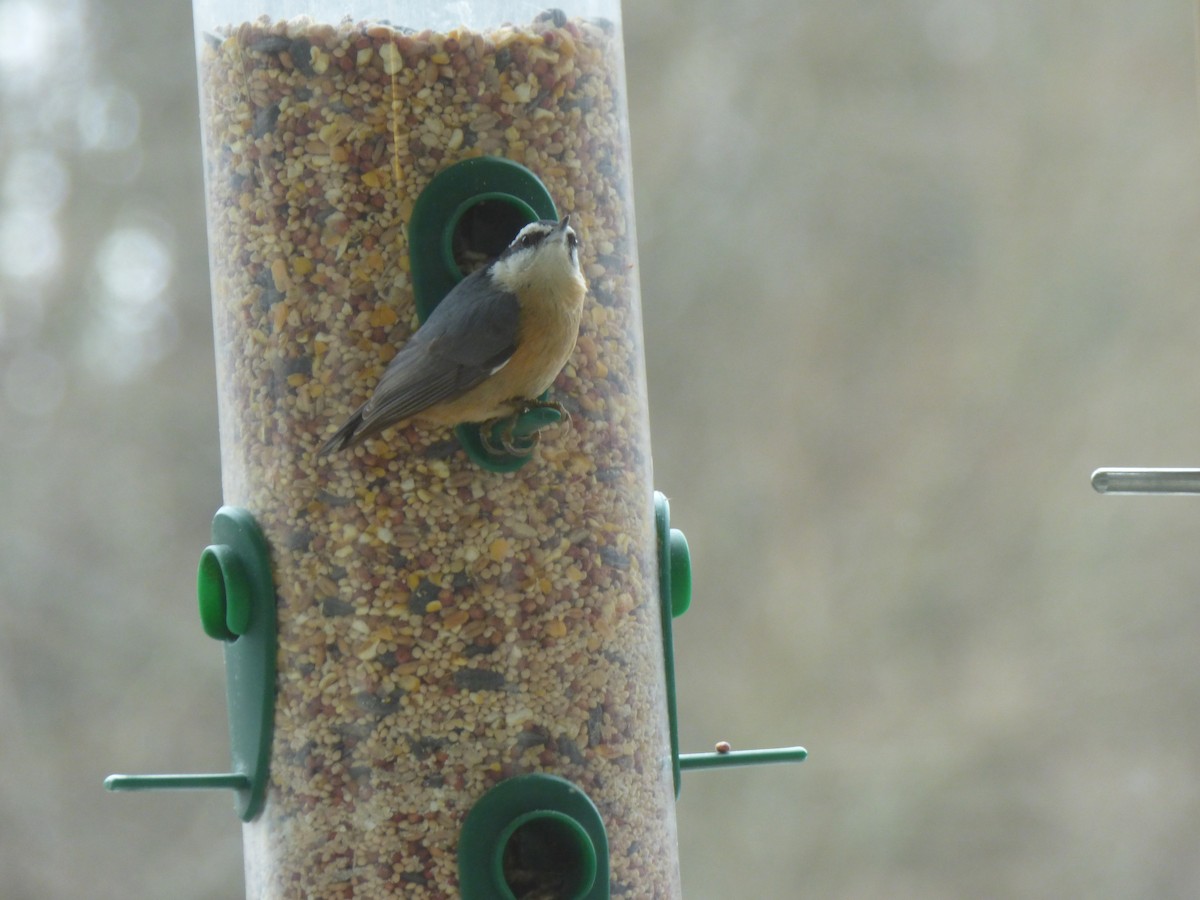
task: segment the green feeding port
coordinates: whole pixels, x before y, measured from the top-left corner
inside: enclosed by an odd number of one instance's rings
[[[104,785],[110,791],[192,790],[233,789],[238,813],[245,822],[255,818],[265,804],[274,714],[276,634],[276,603],[267,542],[252,515],[244,509],[226,506],[219,509],[212,523],[212,544],[202,551],[197,573],[197,591],[201,624],[206,634],[224,644],[232,771],[212,774],[110,775]]]
[[[807,750],[802,747],[791,747],[737,751],[726,746],[716,752],[685,754],[679,752],[673,620],[683,615],[690,607],[692,599],[692,571],[689,545],[682,531],[671,527],[669,502],[664,494],[655,490],[654,499],[658,557],[660,618],[662,632],[671,763],[676,797],[680,793],[682,771],[722,767],[801,762],[807,758]]]
[[[547,189],[532,171],[519,164],[501,157],[478,157],[461,161],[439,172],[417,198],[408,227],[411,272],[416,309],[421,323],[461,279],[482,266],[506,248],[523,226],[540,219],[558,219],[558,211]],[[528,461],[530,455],[504,452],[501,430],[515,449],[532,451],[540,429],[560,423],[563,415],[554,408],[534,408],[518,416],[514,422],[493,424],[485,435],[479,425],[459,425],[454,432],[470,458],[480,467],[497,472],[516,471]]]
[[[564,900],[606,900],[610,896],[608,847],[606,830],[596,806],[581,789],[566,779],[541,772],[509,778],[492,788],[472,808],[463,824],[458,851],[460,886],[462,900],[529,900],[550,896]]]

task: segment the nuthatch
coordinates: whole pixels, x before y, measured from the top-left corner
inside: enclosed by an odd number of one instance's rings
[[[526,225],[495,260],[464,278],[442,300],[390,363],[371,396],[321,448],[321,455],[353,445],[409,418],[440,426],[513,418],[501,443],[506,451],[520,455],[530,452],[512,446],[512,427],[519,412],[547,405],[564,412],[558,404],[539,403],[536,399],[549,388],[573,351],[577,338],[586,286],[579,267],[578,240],[567,215],[558,222],[543,220]]]

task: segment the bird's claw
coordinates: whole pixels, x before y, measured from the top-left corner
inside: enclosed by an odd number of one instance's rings
[[[519,446],[514,432],[520,412],[505,418],[492,420],[481,427],[479,434],[481,442],[486,452],[493,456],[505,454],[521,458],[530,456],[539,439],[539,434],[536,430],[531,434],[520,439]]]
[[[479,436],[484,449],[491,455],[505,454],[520,458],[529,457],[539,442],[541,430],[552,425],[570,421],[570,414],[562,404],[552,401],[529,401],[518,411],[506,417],[491,420],[480,427]],[[557,420],[547,416],[548,411],[556,414]],[[541,415],[529,415],[541,411]]]

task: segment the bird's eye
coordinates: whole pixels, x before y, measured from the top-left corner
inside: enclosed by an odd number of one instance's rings
[[[567,242],[570,247],[574,249],[578,247],[579,243],[578,238],[574,232],[568,232],[567,237]]]
[[[522,247],[527,248],[533,246],[535,242],[534,236],[532,234],[528,234],[521,238],[520,243]]]

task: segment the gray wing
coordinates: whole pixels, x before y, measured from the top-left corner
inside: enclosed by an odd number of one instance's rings
[[[439,304],[427,320],[390,363],[371,397],[362,409],[362,422],[355,437],[379,431],[391,424],[414,415],[436,404],[455,399],[480,383],[510,358],[515,350],[519,318],[519,305],[515,294],[496,290],[488,284],[484,271],[479,271],[460,282]]]

